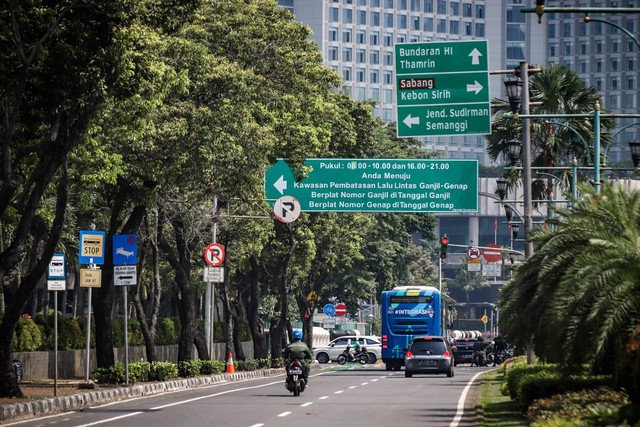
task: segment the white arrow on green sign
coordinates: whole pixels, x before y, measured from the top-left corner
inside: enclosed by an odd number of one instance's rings
[[[396,84],[398,128],[398,137],[413,137],[447,135],[480,134],[491,134],[491,118],[488,65],[487,40],[474,40],[472,41],[460,41],[396,44],[395,50]]]
[[[476,212],[478,208],[478,160],[424,159],[306,159],[306,166],[311,168],[307,178],[297,181],[288,165],[282,159],[266,171],[265,178],[266,197],[272,205],[275,200],[285,195],[295,197],[300,203],[302,212]]]

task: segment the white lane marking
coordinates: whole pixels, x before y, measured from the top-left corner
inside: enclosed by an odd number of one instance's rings
[[[289,411],[285,411],[287,412],[284,412],[280,414],[278,414],[278,417],[284,417],[289,415],[293,412]]]
[[[313,402],[306,402],[306,403],[299,405],[302,407],[304,407],[309,406],[313,404]]]
[[[40,417],[37,418],[38,421],[44,420],[49,418],[60,417],[66,415],[74,414],[77,412],[75,411],[70,411],[68,412]],[[23,424],[34,421],[34,419],[25,419],[27,420],[18,421],[7,424],[3,424],[2,423],[3,427],[7,427],[16,425]]]
[[[150,408],[150,410],[157,410],[179,405],[196,401],[204,399],[218,396],[236,392],[241,391],[255,389],[269,386],[278,384],[282,381],[278,381],[255,386],[238,388],[217,393],[198,397],[168,404]]]
[[[75,426],[78,427],[86,427],[105,423],[114,421],[132,416],[133,416],[144,413],[140,411],[137,412],[135,412],[115,417],[98,421],[92,423]]]
[[[249,427],[261,427],[265,425],[262,423],[257,423],[259,424],[255,424]]]
[[[371,382],[375,382],[379,380],[377,379],[372,379]]]
[[[354,389],[358,386],[351,386],[349,387],[347,388],[349,389]]]
[[[457,427],[463,415],[464,411],[464,406],[466,397],[472,385],[476,378],[483,374],[485,372],[478,372],[471,378],[465,387],[462,393],[458,402],[456,415],[448,427]]]
[[[340,394],[344,392],[344,390],[337,390],[339,391],[335,391],[334,394]]]
[[[368,382],[365,382],[360,384],[363,385],[361,386],[368,385]]]
[[[324,400],[329,398],[329,396],[322,396],[317,399],[321,400]]]

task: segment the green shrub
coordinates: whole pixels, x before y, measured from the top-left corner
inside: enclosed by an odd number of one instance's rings
[[[86,338],[80,325],[75,319],[70,319],[65,316],[59,310],[57,315],[58,329],[58,350],[71,350],[83,348],[86,344]],[[36,317],[36,321],[43,332],[43,342],[39,350],[55,350],[55,316],[53,310],[49,310],[49,315],[45,317],[43,313],[39,313]]]
[[[31,317],[26,314],[20,317],[13,335],[13,340],[15,351],[22,352],[36,351],[42,346],[43,338],[41,330]]]
[[[258,369],[262,369],[271,368],[272,364],[272,362],[270,358],[262,358],[258,359],[255,359],[257,363],[258,367]]]
[[[201,370],[202,361],[198,360],[193,360],[189,361],[183,361],[178,363],[178,375],[183,378],[195,377],[199,375]]]
[[[215,375],[219,374],[223,372],[226,366],[226,362],[219,360],[202,360],[201,369],[200,371],[201,375]]]
[[[149,377],[150,368],[150,364],[147,362],[141,361],[143,362],[133,362],[128,364],[129,372],[129,383],[133,384],[137,382],[141,382],[148,381]]]
[[[599,387],[607,386],[611,386],[611,377],[607,376],[588,376],[584,374],[563,376],[560,372],[546,371],[543,370],[533,375],[528,376],[521,381],[518,399],[524,409],[537,399],[546,398],[550,397],[556,394],[564,393],[570,391],[577,391],[587,389],[595,389]]]
[[[177,367],[174,363],[168,362],[153,362],[150,364],[149,381],[165,381],[169,379],[177,377]]]
[[[509,397],[513,400],[518,400],[520,388],[523,379],[538,372],[543,370],[556,369],[555,365],[535,364],[517,363],[519,364],[512,364],[504,373],[504,382],[502,386],[502,394]]]
[[[621,426],[640,426],[640,407],[636,405],[628,404],[616,410],[608,408],[601,408],[593,409],[591,415],[584,417],[579,426],[590,427]]]
[[[252,359],[247,359],[249,360],[240,360],[236,363],[238,372],[239,371],[255,371],[258,367],[258,363],[256,360]]]
[[[564,393],[555,395],[548,398],[537,400],[530,405],[527,411],[527,417],[535,426],[542,425],[547,426],[556,425],[560,425],[561,420],[576,420],[586,417],[596,417],[598,413],[600,416],[608,414],[609,415],[619,407],[629,402],[629,397],[625,394],[602,386],[601,388]]]
[[[97,368],[94,374],[95,381],[99,383],[119,384],[123,384],[125,381],[125,372],[124,365],[118,361],[116,364],[110,367],[106,368]]]

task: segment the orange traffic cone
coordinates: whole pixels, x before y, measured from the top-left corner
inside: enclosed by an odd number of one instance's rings
[[[235,373],[234,362],[233,363],[232,353],[230,352],[228,356],[226,369],[226,373]]]

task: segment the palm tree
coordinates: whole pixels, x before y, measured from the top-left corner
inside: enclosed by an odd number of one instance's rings
[[[524,263],[503,290],[500,300],[502,318],[509,335],[524,343],[533,336],[537,354],[546,359],[560,362],[569,368],[589,363],[594,373],[612,373],[616,384],[626,388],[635,402],[640,401],[640,369],[638,357],[632,358],[633,350],[630,345],[640,323],[640,191],[626,192],[605,182],[599,194],[587,184],[581,186],[582,200],[575,200],[571,210],[564,210],[553,220],[557,229],[537,228],[530,237],[536,246],[536,253]]]
[[[470,319],[470,293],[477,289],[478,289],[490,286],[490,283],[486,279],[486,278],[477,272],[471,272],[463,268],[459,270],[452,283],[452,287],[460,289],[466,292],[467,312],[466,318]]]
[[[532,167],[570,166],[574,159],[583,159],[583,163],[591,162],[589,157],[593,155],[593,120],[582,118],[531,120],[531,131]],[[563,65],[557,64],[544,69],[540,72],[530,75],[530,114],[567,114],[592,113],[601,96],[594,87],[587,87],[577,74]],[[496,119],[492,125],[493,133],[487,137],[488,142],[487,151],[490,157],[494,161],[507,152],[507,141],[514,139],[521,140],[521,123],[503,115],[510,110],[509,103],[503,100],[495,100],[501,105],[495,115]],[[550,198],[553,189],[553,183],[550,177],[547,182],[535,179],[532,183],[534,199]],[[602,119],[600,143],[605,146],[612,140],[610,130],[613,125],[612,119]],[[569,170],[561,174],[565,189],[569,188],[570,180]],[[511,185],[515,185],[517,174],[509,173]],[[568,127],[551,124],[559,121],[577,132],[571,131]],[[588,145],[588,152],[584,144],[583,139]]]

